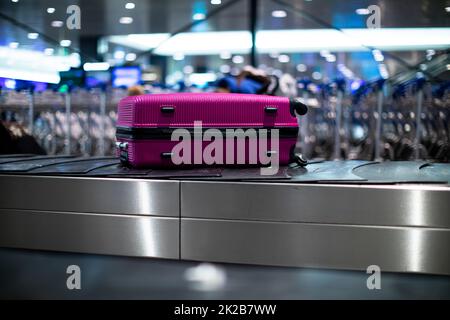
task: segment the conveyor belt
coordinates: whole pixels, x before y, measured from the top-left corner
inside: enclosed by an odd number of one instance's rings
[[[259,168],[242,168],[238,169],[224,168],[188,168],[175,170],[159,169],[134,169],[121,166],[115,157],[78,158],[67,156],[40,156],[36,157],[23,155],[15,155],[10,157],[0,156],[0,174],[15,174],[56,176],[115,177],[158,179],[173,179],[186,178],[198,180],[251,181],[263,181],[282,180],[295,183],[328,183],[332,182],[340,184],[404,184],[411,183],[450,184],[450,163],[435,163],[423,161],[413,162],[402,161],[394,162],[349,161],[313,161],[305,168],[299,168],[281,167],[277,174],[270,176],[261,176]]]
[[[75,158],[16,158],[9,160],[2,157],[0,167],[0,246],[4,247],[145,257],[252,264],[362,270],[373,264],[379,265],[383,271],[441,274],[450,275],[450,164],[436,164],[424,162],[393,162],[379,163],[364,161],[329,162],[319,161],[304,168],[281,168],[277,176],[261,177],[258,168],[237,169],[199,168],[181,170],[123,169],[114,158],[79,159]]]

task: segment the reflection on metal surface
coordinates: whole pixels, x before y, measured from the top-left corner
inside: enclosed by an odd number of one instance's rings
[[[222,262],[365,270],[368,265],[377,264],[385,271],[450,274],[449,250],[450,236],[450,187],[425,185],[346,185],[282,183],[156,180],[107,178],[43,177],[16,175],[0,175],[0,247],[5,247],[119,255]]]
[[[420,272],[424,268],[424,264],[421,260],[425,253],[424,250],[427,248],[424,248],[425,240],[423,236],[422,237],[423,233],[416,229],[411,229],[409,233],[409,242],[407,247],[407,253],[408,261],[406,262],[410,267],[413,272]],[[450,270],[449,271],[450,274]]]
[[[179,205],[178,200],[179,186],[177,181],[157,181],[122,179],[83,178],[67,177],[8,176],[7,176],[0,175],[0,208],[33,210],[94,213],[147,215],[179,217]]]
[[[417,190],[412,190],[409,197],[405,202],[406,212],[409,212],[411,216],[411,225],[421,226],[426,225],[427,221],[426,220],[426,216],[429,208],[425,207],[427,200],[425,196],[423,191]]]
[[[158,250],[159,240],[155,236],[159,231],[154,228],[154,223],[146,220],[140,220],[139,227],[136,233],[140,235],[142,239],[143,249],[145,257],[146,256],[154,257],[158,257]]]
[[[319,224],[236,221],[192,219],[182,219],[181,228],[181,258],[188,260],[285,266],[365,270],[370,265],[378,265],[383,272],[412,272],[450,275],[450,254],[448,247],[450,240],[450,230],[446,229],[360,226]]]
[[[450,188],[433,186],[359,186],[319,185],[268,183],[250,183],[230,182],[226,183],[196,182],[188,182],[184,181],[181,188],[182,192],[181,197],[182,217],[268,221],[280,221],[322,223],[331,223],[396,226],[450,227]]]
[[[18,210],[8,210],[0,209],[0,247],[6,247],[73,252],[77,252],[131,256],[179,259],[179,219],[173,218],[87,214],[77,213],[45,212]]]

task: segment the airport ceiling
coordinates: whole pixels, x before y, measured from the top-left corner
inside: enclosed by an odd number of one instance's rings
[[[199,26],[198,31],[214,31],[243,30],[249,28],[249,0],[222,0],[220,5],[211,4],[211,0],[1,0],[0,5],[0,13],[9,17],[57,40],[65,38],[76,40],[79,36],[96,36],[143,33],[155,33],[172,32],[191,22],[195,13],[207,13],[230,2],[236,2]],[[380,5],[382,27],[450,27],[450,13],[444,9],[450,5],[450,0],[277,0],[286,2],[300,10],[304,10],[327,23],[342,28],[365,27],[365,16],[357,15],[354,11],[359,8],[365,8],[372,4]],[[258,29],[311,29],[324,28],[325,26],[310,20],[285,8],[272,0],[259,0],[258,17],[259,15]],[[0,41],[8,43],[14,40],[26,45],[32,45],[27,37],[28,32],[23,30],[2,18],[0,22]],[[81,30],[68,30],[64,27],[56,28],[51,26],[52,21],[58,20],[63,21],[67,18],[66,7],[75,3],[81,7]],[[288,13],[284,19],[272,17],[272,10],[285,9]],[[133,17],[133,24],[120,24],[119,19],[125,16]],[[134,2],[135,8],[131,10],[125,8],[126,2]],[[46,8],[55,8],[55,13],[48,13]]]

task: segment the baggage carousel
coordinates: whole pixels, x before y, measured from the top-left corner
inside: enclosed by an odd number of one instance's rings
[[[76,253],[240,264],[346,270],[366,270],[369,265],[378,265],[384,272],[450,275],[450,165],[427,162],[313,161],[306,167],[283,167],[275,176],[260,176],[258,168],[235,169],[223,168],[203,168],[179,170],[130,169],[121,166],[116,158],[41,157],[19,155],[0,157],[0,247]]]

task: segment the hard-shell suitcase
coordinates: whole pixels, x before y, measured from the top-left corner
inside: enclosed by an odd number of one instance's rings
[[[276,155],[280,166],[287,164],[292,160],[298,133],[297,115],[304,115],[308,108],[298,100],[283,97],[243,94],[199,93],[179,93],[175,94],[154,94],[128,97],[119,102],[117,129],[117,149],[122,163],[135,167],[172,167],[179,165],[267,165],[267,158]],[[179,146],[184,141],[183,147]],[[176,156],[183,159],[175,159]]]

